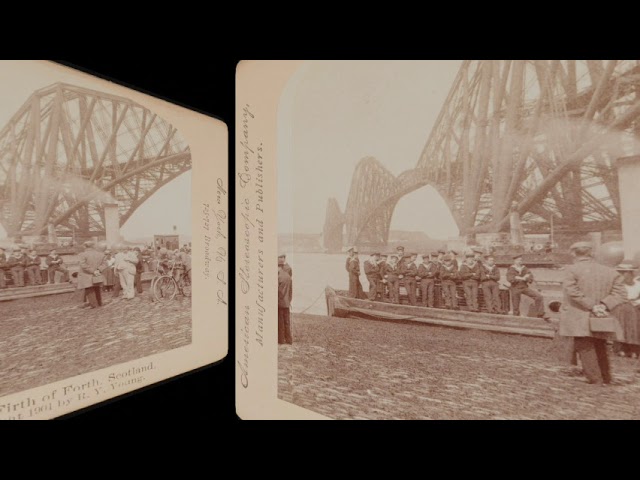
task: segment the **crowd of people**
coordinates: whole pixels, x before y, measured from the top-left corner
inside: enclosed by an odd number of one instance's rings
[[[350,297],[400,304],[400,286],[406,289],[409,304],[413,306],[418,305],[418,295],[422,306],[426,307],[459,310],[458,287],[462,288],[467,309],[473,312],[480,312],[480,290],[484,301],[484,310],[489,313],[508,314],[508,310],[503,303],[500,296],[501,287],[501,272],[495,262],[495,257],[478,248],[467,250],[462,259],[458,258],[458,252],[441,250],[421,254],[419,261],[417,253],[405,253],[404,247],[399,246],[396,253],[387,255],[375,251],[364,263],[364,273],[369,283],[368,295],[364,293],[360,279],[361,271],[358,251],[356,247],[349,248],[345,266],[349,276],[349,293]],[[520,298],[524,295],[534,299],[533,316],[548,320],[549,316],[545,311],[542,293],[530,287],[534,280],[533,272],[522,263],[522,254],[513,255],[514,263],[507,269],[506,278],[510,285],[511,300],[513,315],[520,316]]]
[[[0,247],[0,289],[8,288],[11,285],[16,288],[48,284],[53,284],[56,280],[56,274],[59,274],[59,282],[70,282],[68,269],[64,267],[64,262],[55,249],[50,251],[47,256],[40,256],[36,251],[25,246],[17,246],[13,248],[5,250]]]
[[[85,251],[80,254],[80,271],[78,277],[78,289],[85,289],[85,303],[88,308],[97,308],[103,305],[102,296],[103,291],[112,292],[112,298],[118,298],[121,292],[124,300],[130,300],[143,293],[142,278],[143,273],[152,271],[165,274],[171,271],[178,281],[183,274],[191,280],[191,252],[189,247],[184,247],[171,251],[161,247],[154,249],[150,247],[135,247],[124,245],[118,245],[100,252],[92,241],[84,244]]]
[[[178,281],[181,275],[186,275],[191,281],[191,250],[187,246],[174,250],[168,250],[163,247],[118,245],[108,248],[104,245],[89,241],[82,244],[82,251],[78,255],[78,273],[70,273],[69,267],[54,248],[46,255],[39,255],[36,250],[21,246],[5,250],[0,247],[0,289],[12,287],[16,288],[57,283],[73,283],[72,277],[77,277],[77,288],[84,291],[84,303],[87,308],[97,308],[103,305],[102,293],[111,292],[113,298],[119,297],[122,292],[123,299],[133,299],[137,294],[143,294],[142,274],[149,271],[164,273],[172,272]]]

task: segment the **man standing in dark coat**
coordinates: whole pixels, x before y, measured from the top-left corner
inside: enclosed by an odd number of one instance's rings
[[[284,266],[285,264],[284,259],[279,258],[278,261],[278,344],[292,344],[292,337],[290,319],[292,277],[285,271]]]
[[[368,296],[369,300],[374,301],[380,291],[380,284],[381,280],[379,263],[380,261],[380,254],[376,252],[371,255],[371,258],[364,262],[364,272],[366,276],[369,283],[369,287]]]
[[[500,270],[495,264],[495,257],[488,255],[485,262],[481,267],[481,285],[486,309],[488,313],[504,313],[501,306],[499,285],[500,275]]]
[[[6,257],[4,249],[0,248],[0,289],[6,288],[6,284],[5,275],[10,269],[7,256]]]
[[[466,259],[459,269],[459,278],[462,280],[467,307],[473,312],[479,312],[478,297],[478,290],[481,271],[481,267],[480,263],[476,261],[474,252],[469,252],[465,254]]]
[[[288,263],[286,261],[286,254],[283,253],[278,256],[278,261],[282,260],[284,263],[283,267],[286,273],[292,278],[292,269]]]
[[[106,268],[105,255],[96,250],[93,242],[84,242],[85,251],[78,255],[80,270],[78,276],[78,280],[77,289],[84,289],[86,301],[89,303],[90,308],[94,309],[103,306],[101,290],[105,279],[102,276],[102,271]]]
[[[418,266],[417,275],[420,279],[420,284],[422,303],[424,307],[434,307],[434,293],[435,281],[438,271],[438,265],[426,252],[422,256],[422,264]]]
[[[10,256],[8,260],[11,268],[11,273],[13,280],[14,287],[25,287],[25,271],[27,264],[27,256],[23,254],[20,249],[16,249],[12,256]]]
[[[457,292],[456,283],[458,276],[457,268],[453,262],[453,258],[448,254],[443,257],[443,263],[439,269],[438,275],[441,281],[442,288],[446,309],[459,310],[457,298]]]
[[[401,273],[403,281],[408,297],[410,305],[415,306],[416,304],[416,294],[417,268],[415,261],[418,254],[412,253],[405,256],[401,269]]]
[[[348,270],[349,274],[349,294],[352,298],[361,299],[366,298],[360,280],[360,264],[358,256],[358,251],[354,247],[353,254],[349,262]]]
[[[40,266],[41,260],[36,251],[32,249],[27,256],[27,275],[30,285],[40,285],[41,283]]]
[[[510,286],[513,308],[513,316],[520,316],[520,301],[522,295],[528,296],[534,300],[534,307],[536,314],[535,316],[547,320],[549,316],[545,313],[544,304],[544,300],[542,294],[530,287],[534,279],[533,273],[522,262],[522,254],[514,255],[514,264],[510,266],[507,272],[507,281],[512,285]]]
[[[563,284],[564,299],[562,305],[559,332],[560,336],[573,337],[575,350],[580,358],[583,370],[590,384],[608,384],[612,381],[606,342],[616,332],[608,333],[591,330],[591,317],[611,317],[611,311],[625,302],[627,294],[622,276],[613,269],[595,262],[591,256],[592,246],[587,242],[578,242],[570,247],[575,263],[567,268]],[[617,325],[612,317],[612,327]]]

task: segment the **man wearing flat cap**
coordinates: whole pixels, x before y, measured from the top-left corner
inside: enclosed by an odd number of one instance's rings
[[[541,293],[530,287],[530,285],[534,280],[534,276],[530,269],[523,264],[522,254],[517,254],[513,256],[514,264],[508,268],[506,277],[511,286],[510,286],[513,314],[515,316],[520,316],[520,303],[522,295],[528,296],[534,300],[535,317],[548,319],[548,315],[545,313],[544,304],[544,299]]]
[[[591,330],[591,317],[607,317],[611,315],[611,311],[626,301],[626,292],[622,276],[610,267],[596,263],[592,257],[592,245],[587,242],[578,242],[570,247],[575,263],[567,268],[563,281],[563,299],[559,329],[559,335],[573,338],[575,351],[580,358],[583,370],[590,384],[608,384],[612,381],[606,343],[612,334]]]
[[[374,252],[369,259],[364,262],[364,272],[369,283],[369,287],[368,296],[369,300],[374,301],[380,291],[380,285],[381,279],[379,262],[380,263],[380,252]]]

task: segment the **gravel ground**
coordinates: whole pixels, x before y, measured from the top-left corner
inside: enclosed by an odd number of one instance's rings
[[[640,375],[638,361],[626,358],[612,357],[615,385],[604,387],[587,384],[578,369],[560,363],[556,341],[545,339],[411,324],[293,314],[292,319],[294,346],[279,346],[279,398],[335,419],[640,419]]]
[[[8,394],[17,392],[187,345],[191,343],[191,300],[180,296],[165,305],[151,302],[148,291],[132,300],[112,299],[109,292],[102,297],[109,303],[98,309],[85,309],[81,307],[82,293],[78,291],[73,293],[0,303],[0,397]]]

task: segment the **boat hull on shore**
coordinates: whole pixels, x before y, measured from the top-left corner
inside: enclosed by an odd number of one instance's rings
[[[548,322],[539,318],[523,317],[473,312],[462,310],[453,310],[396,304],[352,298],[347,296],[346,292],[336,290],[331,287],[327,286],[325,292],[328,315],[343,318],[360,318],[385,321],[403,321],[414,322],[438,326],[468,329],[474,329],[512,334],[516,334],[548,338],[553,339],[556,335],[556,321]]]

